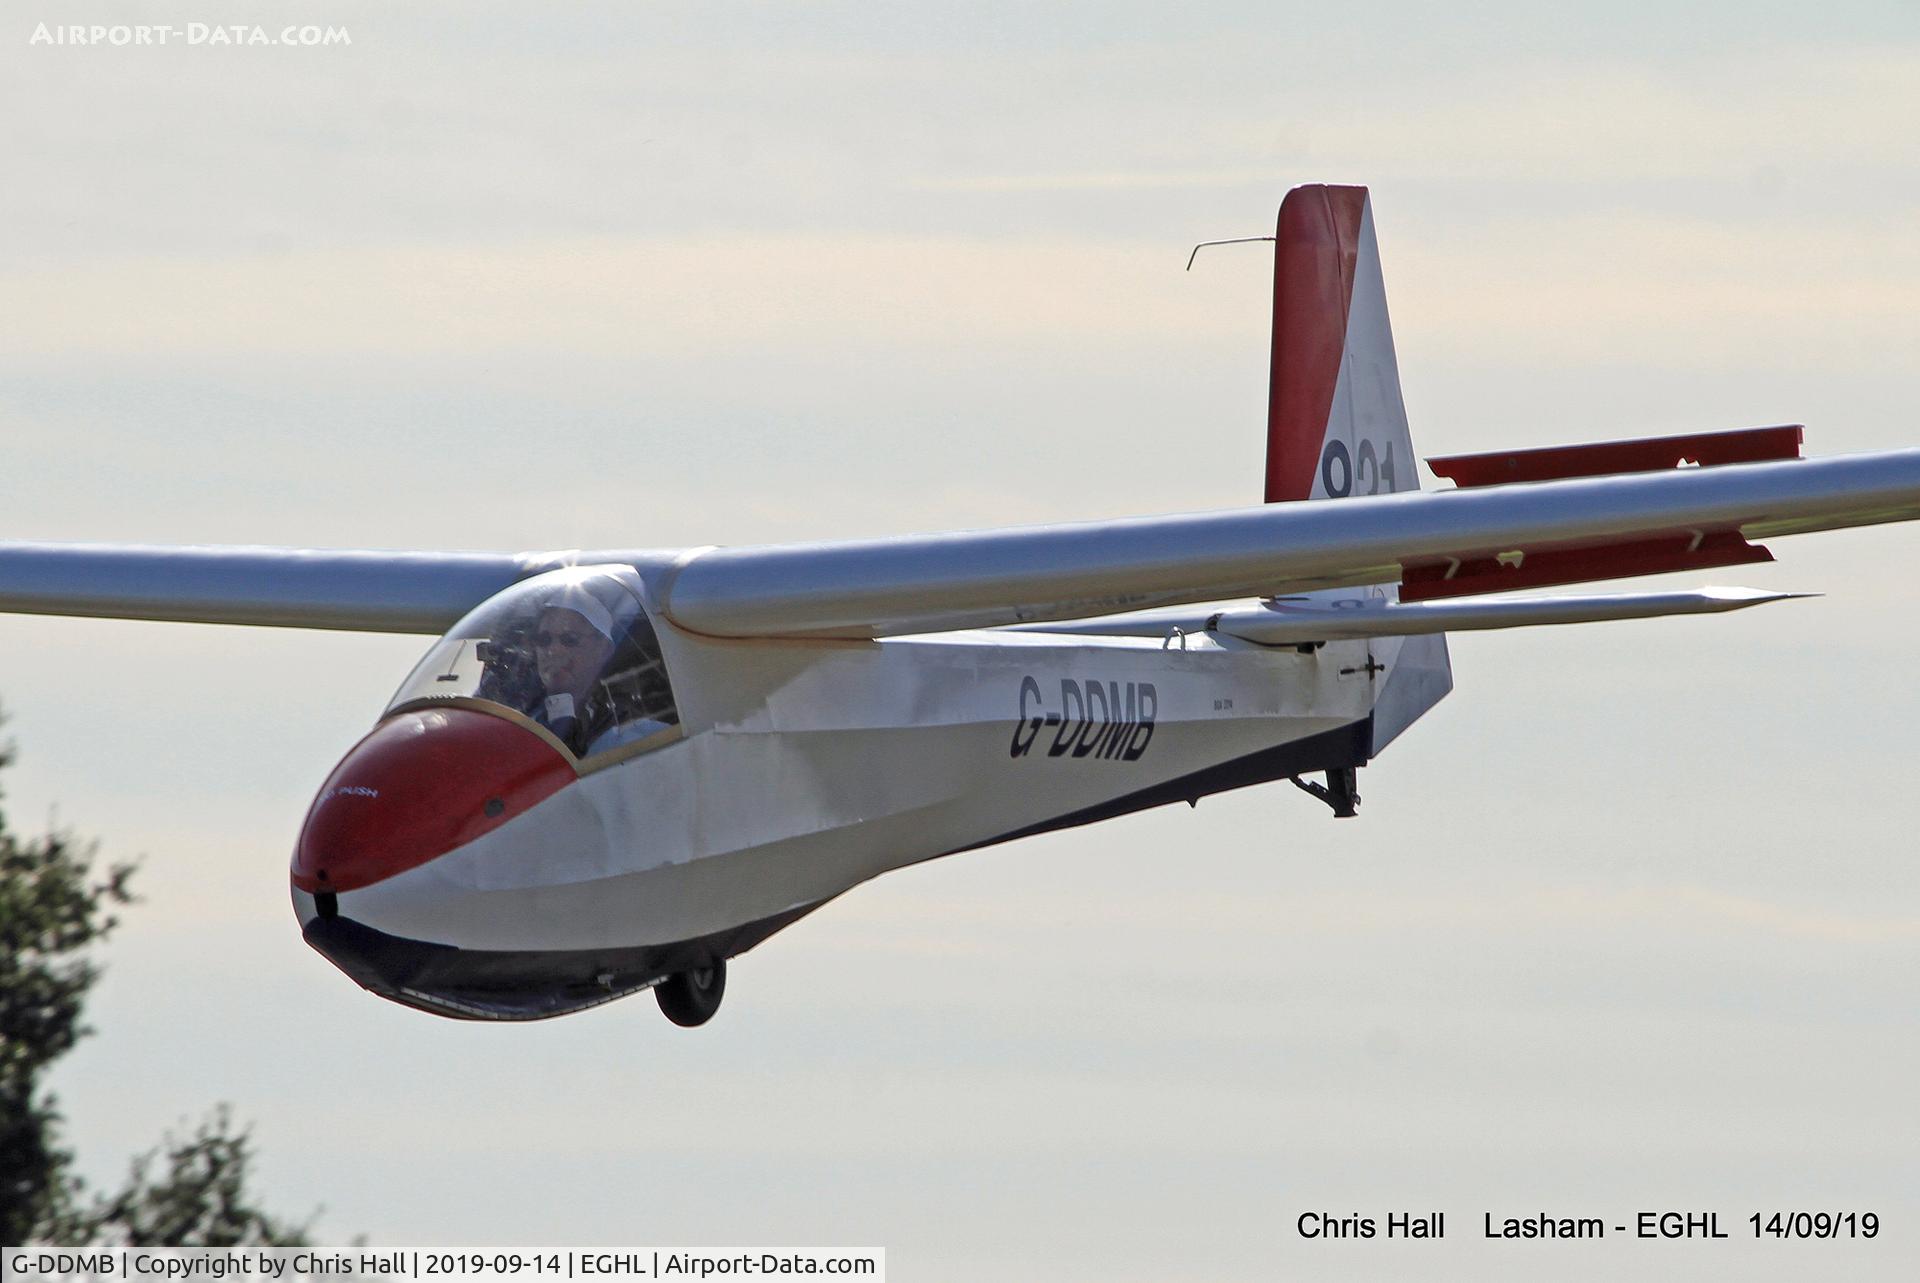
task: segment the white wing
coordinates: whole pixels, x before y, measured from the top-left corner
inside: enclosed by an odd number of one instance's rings
[[[1920,449],[1898,452],[1266,506],[1206,513],[863,541],[712,550],[687,559],[657,591],[667,615],[681,627],[716,636],[874,636],[1104,615],[1170,605],[1373,583],[1418,582],[1423,596],[1448,595],[1449,575],[1467,567],[1472,591],[1484,592],[1771,558],[1742,540],[1920,517]],[[1552,571],[1529,579],[1529,560]]]
[[[441,633],[479,602],[517,580],[555,565],[554,554],[367,552],[246,547],[164,547],[72,544],[0,543],[0,611],[26,613],[408,633]]]
[[[1771,558],[1743,540],[1920,517],[1920,449],[1897,452],[1263,506],[1204,513],[843,542],[671,552],[391,553],[239,548],[160,548],[32,544],[0,544],[0,611],[407,632],[441,632],[468,609],[517,579],[560,565],[623,562],[648,577],[665,617],[684,629],[726,637],[825,636],[856,638],[1067,619],[1355,584],[1402,582],[1405,596],[1447,596]]]

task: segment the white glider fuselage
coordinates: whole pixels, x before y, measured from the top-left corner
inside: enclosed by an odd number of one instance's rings
[[[1272,647],[1204,631],[1152,638],[985,630],[863,641],[726,641],[655,624],[681,717],[677,738],[594,769],[591,756],[555,791],[464,843],[323,900],[295,882],[295,906],[313,944],[377,992],[442,1014],[514,1019],[560,1014],[644,987],[704,956],[720,961],[881,872],[965,849],[1265,780],[1363,764],[1376,747],[1375,707],[1382,694],[1418,684],[1393,682],[1398,654],[1438,639],[1373,639]],[[326,811],[380,806],[381,779],[355,777],[352,754],[315,804],[310,830]],[[388,719],[434,718],[432,702],[398,703]],[[443,965],[417,971],[418,946],[428,946]]]

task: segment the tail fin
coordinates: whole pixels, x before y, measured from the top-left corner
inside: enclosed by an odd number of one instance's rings
[[[1308,184],[1289,191],[1279,211],[1275,250],[1274,311],[1265,498],[1267,502],[1340,497],[1419,489],[1419,480],[1402,398],[1367,188]]]
[[[1274,312],[1265,500],[1271,502],[1381,494],[1420,488],[1401,390],[1368,191],[1365,187],[1310,185],[1290,190],[1279,211],[1275,250]],[[1369,642],[1368,665],[1383,665],[1374,687],[1368,756],[1373,756],[1452,689],[1445,635],[1439,633]],[[1397,584],[1371,587],[1370,595],[1390,602],[1398,596]]]

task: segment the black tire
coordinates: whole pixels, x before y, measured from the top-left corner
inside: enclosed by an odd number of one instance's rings
[[[669,1020],[682,1027],[695,1027],[706,1023],[719,1009],[726,985],[726,965],[724,960],[715,960],[709,966],[675,973],[654,988],[659,1007]]]

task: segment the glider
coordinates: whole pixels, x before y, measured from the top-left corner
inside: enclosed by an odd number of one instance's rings
[[[1920,450],[1803,460],[1797,425],[1429,460],[1450,488],[1421,490],[1399,382],[1367,189],[1314,184],[1289,192],[1278,215],[1265,503],[1218,511],[905,537],[786,545],[492,554],[0,543],[0,609],[14,612],[438,635],[376,721],[319,788],[291,861],[292,899],[306,942],[376,995],[447,1017],[508,1020],[554,1017],[649,988],[676,1024],[703,1024],[720,1006],[728,961],[869,878],[919,861],[1262,782],[1293,780],[1345,817],[1357,809],[1356,773],[1451,690],[1447,633],[1747,609],[1792,595],[1735,589],[1552,596],[1538,588],[1768,561],[1774,537],[1920,517]]]

